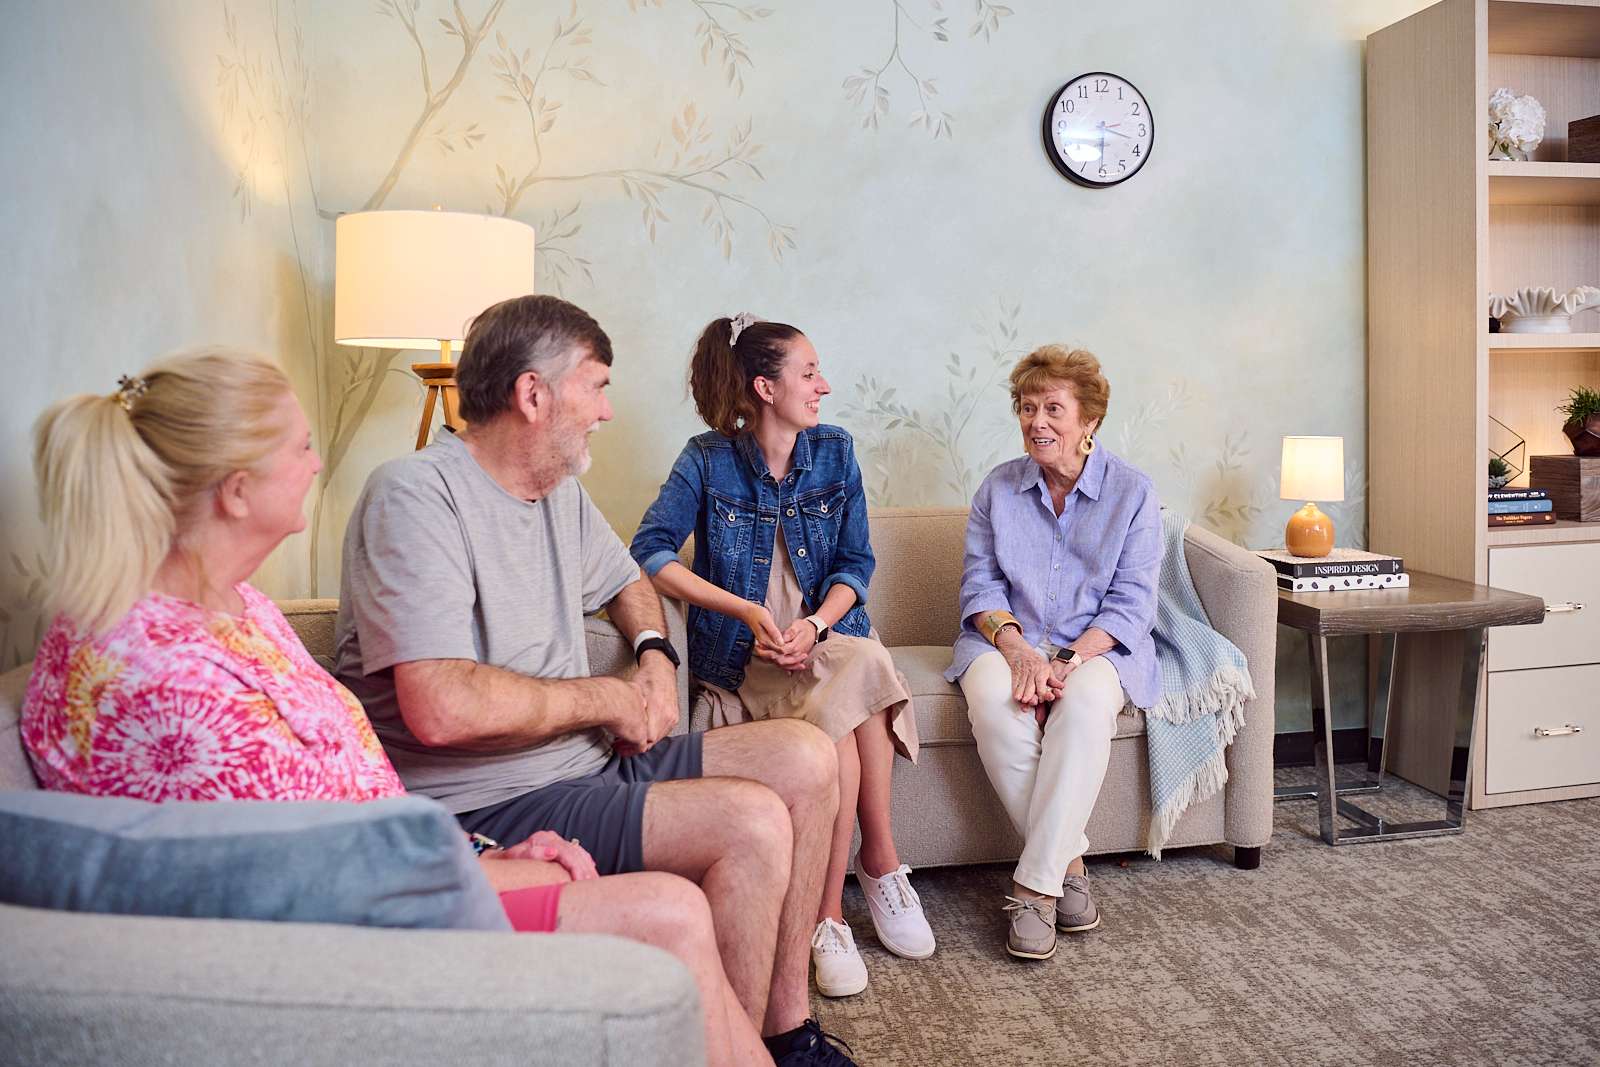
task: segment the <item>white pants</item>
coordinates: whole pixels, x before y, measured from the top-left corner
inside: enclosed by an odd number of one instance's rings
[[[1117,718],[1126,698],[1114,665],[1103,656],[1090,658],[1070,675],[1041,730],[1032,711],[1012,699],[1012,674],[1001,652],[991,651],[974,660],[960,679],[976,744],[989,779],[1025,845],[1014,874],[1016,883],[1043,895],[1060,897],[1069,864],[1090,846],[1084,831],[1104,779]],[[1053,645],[1039,648],[1047,656],[1054,653]]]

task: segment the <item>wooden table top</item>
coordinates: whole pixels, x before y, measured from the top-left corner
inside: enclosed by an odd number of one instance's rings
[[[1279,589],[1278,622],[1294,628],[1327,636],[1378,633],[1452,630],[1541,623],[1545,615],[1544,601],[1538,597],[1411,570],[1409,588],[1293,593]]]

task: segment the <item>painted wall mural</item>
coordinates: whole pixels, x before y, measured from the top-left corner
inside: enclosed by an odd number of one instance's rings
[[[589,490],[626,537],[681,441],[699,428],[683,391],[687,350],[705,320],[745,308],[796,323],[816,341],[835,392],[824,415],[854,432],[875,505],[963,504],[989,468],[1018,447],[1004,380],[1014,360],[1041,342],[1077,343],[1100,354],[1114,386],[1103,442],[1151,474],[1164,501],[1241,544],[1275,543],[1292,505],[1276,498],[1277,438],[1284,433],[1343,433],[1351,466],[1346,501],[1330,506],[1345,544],[1364,540],[1361,37],[1422,3],[1376,0],[1325,6],[1244,0],[1222,17],[1176,0],[1140,0],[1063,15],[1053,5],[983,0],[573,0],[379,0],[371,5],[232,0],[220,8],[141,0],[121,18],[153,25],[130,55],[127,77],[173,87],[214,142],[221,180],[191,183],[190,195],[228,218],[229,236],[207,217],[177,224],[181,241],[247,243],[271,249],[233,281],[261,296],[260,328],[230,334],[227,316],[193,313],[150,345],[238,339],[278,352],[300,389],[326,466],[309,505],[311,527],[266,584],[274,595],[337,594],[342,525],[369,470],[407,447],[421,408],[409,354],[332,343],[333,218],[349,210],[438,206],[517,217],[537,229],[537,285],[592,310],[613,336],[616,420],[596,436]],[[1077,190],[1054,174],[1038,144],[1039,109],[1056,85],[1090,68],[1131,75],[1163,117],[1162,142],[1139,177],[1114,191]],[[27,657],[37,628],[38,562],[25,536],[0,555],[0,666]],[[82,36],[94,13],[30,12],[40,32]],[[89,77],[51,89],[72,109],[88,109],[107,87]],[[1225,117],[1250,101],[1254,160]],[[25,470],[11,464],[7,501],[32,493]],[[35,411],[70,388],[59,380],[29,395]],[[1273,50],[1239,52],[1239,34],[1275,42]],[[159,177],[165,164],[154,151],[130,161]],[[1280,91],[1286,68],[1306,86],[1300,95]],[[1295,102],[1316,98],[1315,121]],[[102,169],[129,165],[127,148]]]

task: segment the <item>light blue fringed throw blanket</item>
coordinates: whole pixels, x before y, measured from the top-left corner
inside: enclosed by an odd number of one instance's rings
[[[1167,510],[1162,511],[1164,554],[1160,573],[1153,636],[1161,677],[1162,695],[1158,704],[1145,713],[1152,812],[1147,841],[1148,852],[1157,859],[1176,822],[1192,803],[1206,800],[1229,780],[1224,753],[1243,721],[1244,703],[1255,695],[1246,660],[1239,649],[1211,627],[1191,577],[1184,552],[1184,534],[1189,522]]]

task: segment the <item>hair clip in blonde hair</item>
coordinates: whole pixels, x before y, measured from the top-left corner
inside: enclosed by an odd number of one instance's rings
[[[755,316],[747,312],[741,312],[730,318],[730,347],[736,345],[740,335],[746,329],[758,321]]]
[[[148,388],[148,381],[144,378],[121,375],[118,381],[119,387],[114,397],[125,411],[131,413],[134,401],[144,395]]]

